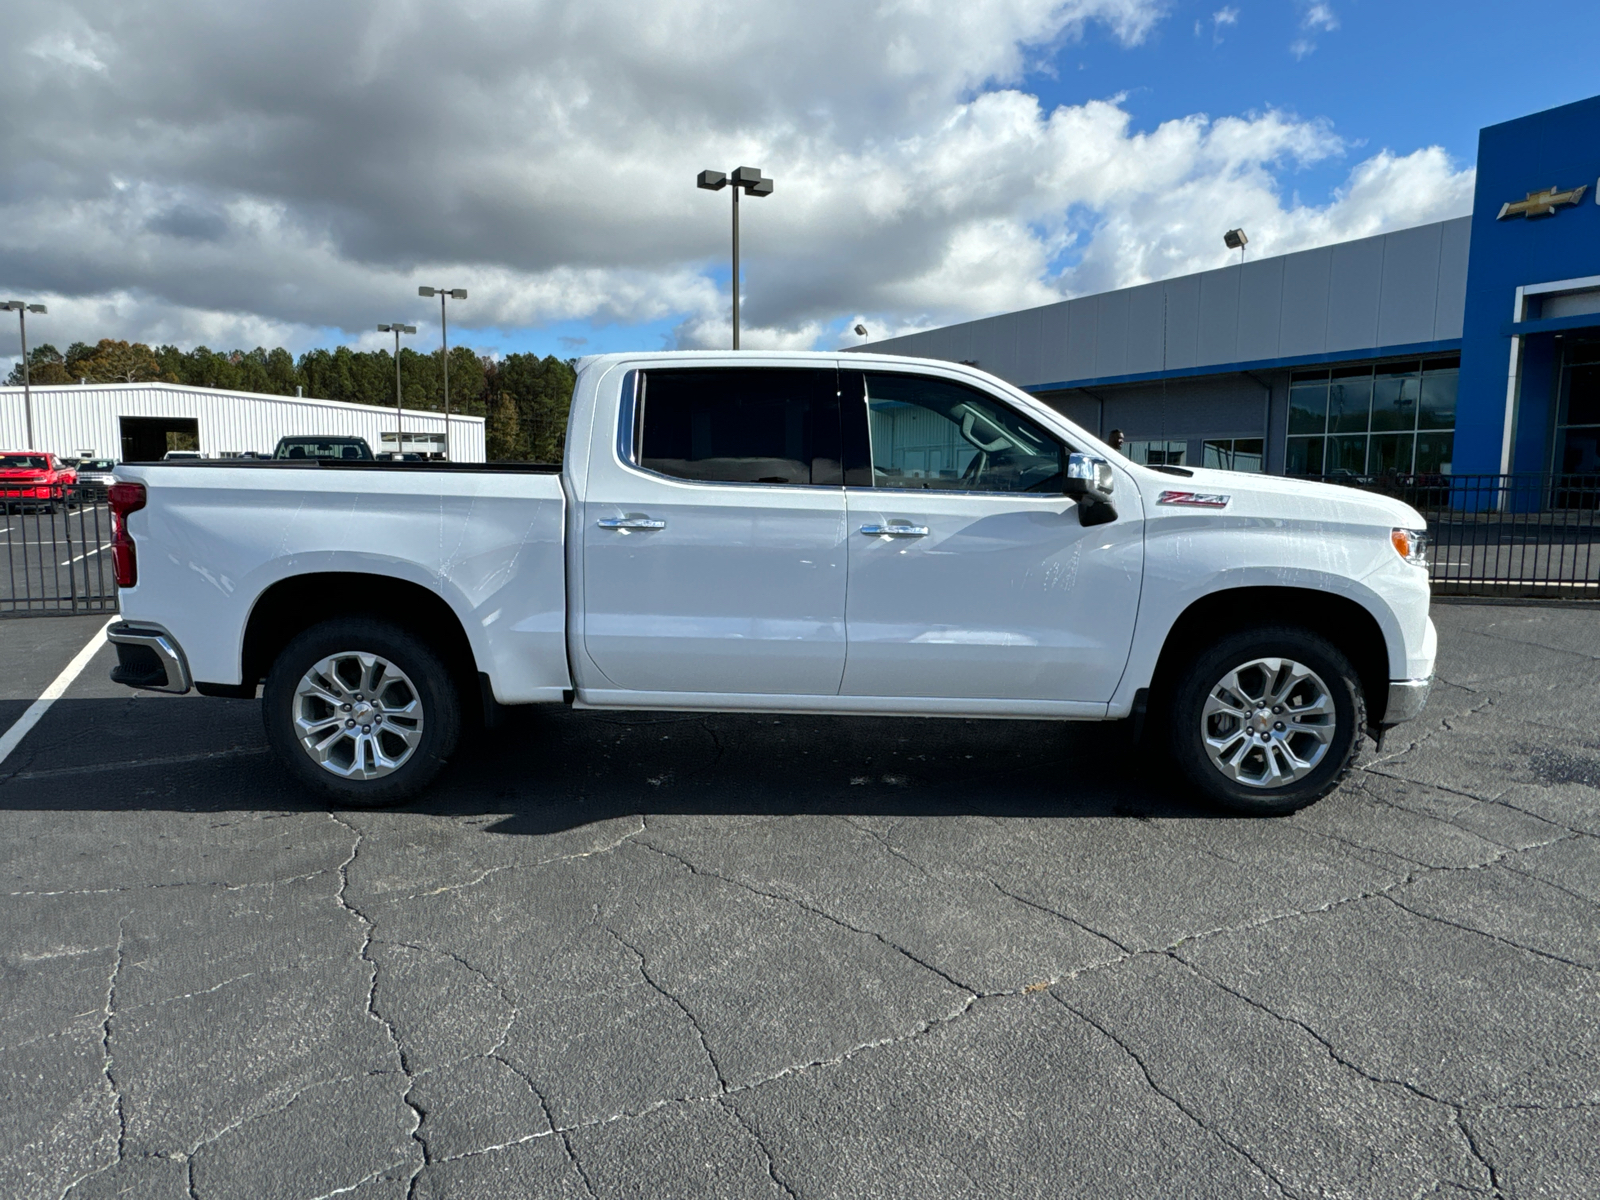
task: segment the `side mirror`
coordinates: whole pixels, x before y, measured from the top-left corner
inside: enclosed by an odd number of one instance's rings
[[[1076,498],[1080,521],[1086,527],[1115,521],[1117,514],[1111,502],[1114,485],[1114,476],[1110,461],[1098,456],[1072,452],[1068,457],[1065,479],[1065,493]]]

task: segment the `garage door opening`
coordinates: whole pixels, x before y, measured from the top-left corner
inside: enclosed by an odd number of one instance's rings
[[[155,417],[121,417],[120,422],[122,451],[121,458],[124,462],[159,462],[169,450],[199,450],[198,420],[193,418]]]

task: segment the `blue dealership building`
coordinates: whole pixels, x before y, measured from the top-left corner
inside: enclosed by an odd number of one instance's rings
[[[1102,436],[1117,427],[1127,436],[1126,453],[1141,461],[1328,476],[1538,474],[1600,474],[1600,96],[1481,129],[1473,212],[1465,217],[944,327],[859,348],[972,363],[1038,396]]]

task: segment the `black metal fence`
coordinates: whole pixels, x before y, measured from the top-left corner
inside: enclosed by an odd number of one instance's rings
[[[1434,594],[1516,598],[1600,599],[1600,475],[1517,475],[1394,476],[1382,478],[1330,477],[1325,481],[1380,492],[1413,505],[1427,521],[1431,540],[1429,568]]]
[[[62,615],[116,612],[118,601],[110,550],[111,521],[103,490],[56,486],[0,487],[0,615]]]

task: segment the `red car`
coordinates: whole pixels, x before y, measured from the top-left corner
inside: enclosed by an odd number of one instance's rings
[[[38,451],[0,452],[0,498],[6,511],[32,508],[54,513],[57,502],[64,506],[74,499],[76,488],[76,472],[52,453]]]

